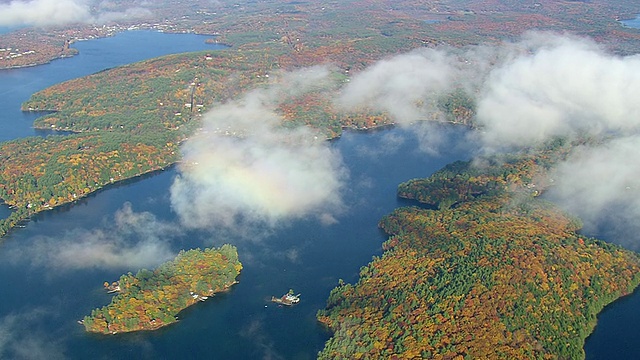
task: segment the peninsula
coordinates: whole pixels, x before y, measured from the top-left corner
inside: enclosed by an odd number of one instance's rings
[[[154,330],[177,321],[176,315],[182,310],[217,293],[228,290],[231,286],[237,283],[236,279],[243,267],[238,258],[237,249],[230,245],[224,245],[219,248],[196,249],[180,252],[175,259],[161,265],[153,271],[142,269],[135,275],[129,273],[121,276],[116,285],[109,286],[111,292],[117,292],[110,305],[95,309],[81,321],[87,332],[110,334],[143,330]]]
[[[359,281],[355,285],[343,284],[331,292],[325,309],[318,312],[318,319],[335,333],[320,354],[319,359],[410,358],[434,358],[583,359],[583,343],[596,325],[596,316],[604,306],[633,291],[640,282],[640,255],[623,248],[577,234],[581,222],[564,213],[552,204],[538,198],[548,183],[547,169],[565,152],[561,146],[532,153],[485,159],[485,168],[474,167],[470,162],[455,162],[426,179],[414,179],[399,186],[399,196],[417,200],[439,210],[417,207],[400,207],[380,221],[380,227],[390,235],[383,255],[361,269]]]

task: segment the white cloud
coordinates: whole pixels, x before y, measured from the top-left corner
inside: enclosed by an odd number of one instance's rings
[[[530,33],[518,42],[460,48],[421,49],[382,60],[354,76],[344,88],[336,103],[346,111],[372,110],[386,112],[399,124],[413,123],[418,120],[441,120],[445,117],[437,103],[457,88],[475,100],[477,107],[476,123],[481,126],[483,143],[489,148],[503,148],[533,145],[554,136],[595,135],[613,131],[625,133],[637,129],[640,124],[640,104],[634,96],[640,92],[640,56],[619,57],[609,54],[591,40],[550,33]],[[427,132],[429,141],[437,140]]]
[[[352,78],[350,82],[345,87],[336,103],[339,107],[348,111],[364,109],[388,112],[397,123],[408,123],[439,116],[437,108],[437,94],[441,94],[451,90],[458,72],[458,63],[451,52],[429,49],[421,49],[409,53],[383,60],[366,69]]]
[[[103,23],[111,21],[145,17],[150,15],[150,11],[141,7],[134,7],[122,9],[111,9],[114,7],[106,2],[99,4],[92,0],[14,0],[6,4],[0,4],[0,26],[36,26],[41,27],[79,23]]]
[[[12,1],[8,4],[0,4],[0,25],[5,26],[27,25],[44,26],[82,22],[91,17],[89,6],[85,1],[71,0],[32,0],[30,1]]]
[[[331,148],[329,143],[306,127],[287,129],[281,127],[281,119],[274,110],[279,102],[302,93],[331,85],[327,68],[311,68],[284,75],[269,87],[252,91],[239,100],[219,106],[204,116],[204,130],[186,142],[182,147],[183,161],[179,168],[180,173],[171,188],[172,206],[185,226],[189,227],[230,231],[238,235],[248,232],[252,237],[255,229],[271,228],[291,219],[312,215],[328,220],[343,206],[340,191],[345,181],[345,173],[340,154]]]
[[[594,43],[587,40],[548,34],[534,34],[517,44],[520,50],[512,59],[491,71],[478,102],[478,122],[483,125],[484,141],[489,146],[500,147],[533,145],[555,136],[598,135],[607,132],[622,132],[635,131],[640,123],[640,104],[634,95],[640,92],[640,56],[620,57],[607,54]]]

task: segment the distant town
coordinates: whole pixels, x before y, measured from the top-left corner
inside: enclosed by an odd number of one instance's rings
[[[120,32],[128,30],[155,30],[165,32],[185,33],[190,31],[178,29],[176,25],[155,23],[141,23],[133,25],[109,25],[50,30],[45,31],[40,29],[27,28],[9,33],[0,35],[0,69],[20,68],[44,64],[56,59],[77,55],[77,51],[69,46],[76,42],[112,36]]]

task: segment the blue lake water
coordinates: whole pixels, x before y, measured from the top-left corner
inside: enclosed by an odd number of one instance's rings
[[[4,219],[8,217],[11,213],[11,211],[9,207],[4,204],[0,204],[0,219]]]
[[[635,18],[636,19],[624,20],[620,21],[623,25],[628,27],[640,29],[640,15]]]
[[[169,34],[152,31],[127,31],[112,37],[74,43],[72,47],[79,50],[79,55],[69,58],[55,60],[45,66],[38,66],[29,68],[5,70],[0,70],[0,142],[21,137],[47,134],[35,131],[32,126],[37,114],[20,111],[20,104],[28,99],[35,92],[64,81],[91,74],[105,69],[167,54],[194,51],[223,49],[224,45],[204,43],[208,36],[189,34]]]
[[[30,258],[41,256],[35,245],[40,237],[63,238],[70,229],[108,229],[113,215],[128,201],[136,212],[149,211],[162,221],[175,221],[168,199],[168,190],[176,172],[171,169],[147,178],[103,191],[70,208],[43,213],[24,228],[11,233],[0,247],[0,281],[6,285],[0,305],[0,318],[21,320],[19,325],[5,321],[6,330],[17,335],[11,339],[19,343],[22,336],[45,348],[53,341],[56,346],[47,350],[74,358],[102,357],[120,359],[135,357],[150,358],[210,358],[212,354],[221,359],[255,359],[259,358],[312,359],[323,346],[329,335],[315,320],[315,313],[324,306],[328,294],[341,278],[348,282],[356,282],[359,268],[381,253],[381,244],[386,238],[376,226],[380,218],[400,204],[395,195],[397,183],[410,178],[427,175],[454,160],[468,157],[466,150],[453,148],[441,156],[429,157],[417,151],[417,138],[409,131],[401,128],[371,133],[349,133],[331,144],[345,156],[344,161],[350,172],[351,185],[343,194],[348,210],[338,218],[339,223],[327,226],[314,219],[295,221],[259,242],[216,239],[214,235],[196,232],[174,239],[174,249],[219,245],[226,240],[237,245],[244,267],[239,283],[230,292],[188,309],[180,314],[181,322],[155,332],[109,336],[87,335],[76,322],[94,308],[109,303],[109,297],[102,289],[103,280],[116,280],[121,273],[138,269],[89,270],[58,272],[31,263]],[[292,308],[277,307],[268,301],[271,295],[280,295],[291,288],[302,294],[302,303]],[[406,139],[397,151],[383,154],[377,151],[389,136]],[[465,128],[450,129],[449,135],[455,140],[465,135]]]
[[[394,128],[363,133],[349,132],[329,144],[342,154],[344,163],[349,172],[349,185],[341,194],[348,208],[333,225],[324,225],[315,219],[296,220],[278,228],[266,238],[254,241],[218,237],[214,234],[194,231],[170,238],[173,252],[184,249],[231,243],[237,246],[244,268],[237,285],[228,292],[181,312],[178,323],[154,332],[101,336],[88,334],[75,322],[93,309],[107,304],[111,299],[102,289],[102,282],[116,280],[121,274],[138,268],[85,268],[81,270],[65,270],[65,264],[41,266],[43,239],[55,243],[56,239],[81,242],[86,234],[109,232],[113,225],[115,214],[128,202],[136,213],[149,212],[159,221],[171,224],[177,222],[169,202],[169,188],[176,174],[174,168],[107,188],[73,205],[40,214],[24,228],[13,230],[0,244],[0,281],[2,285],[0,307],[0,358],[150,359],[203,358],[238,359],[314,359],[328,337],[328,332],[317,323],[315,316],[340,278],[352,283],[357,281],[359,268],[381,253],[381,244],[386,238],[376,226],[380,218],[403,203],[395,197],[397,184],[410,178],[427,176],[448,163],[471,156],[474,148],[461,148],[468,130],[461,127],[440,127],[440,135],[446,139],[439,156],[427,155],[417,150],[420,144],[414,129]],[[57,82],[122,64],[171,52],[211,48],[203,43],[204,38],[193,35],[171,35],[152,32],[129,32],[114,37],[76,44],[82,55],[39,67],[0,72],[0,86],[5,92],[0,101],[0,138],[6,140],[35,134],[29,125],[32,119],[19,112],[10,113],[33,92]],[[630,358],[640,353],[638,308],[640,297],[637,293],[605,309],[595,333],[588,340],[585,348],[589,359]],[[273,295],[280,295],[291,288],[302,294],[302,302],[293,308],[281,308],[267,301]],[[190,42],[193,49],[179,48]]]

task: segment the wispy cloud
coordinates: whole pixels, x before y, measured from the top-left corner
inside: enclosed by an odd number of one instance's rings
[[[150,10],[137,6],[125,8],[117,8],[115,4],[106,1],[100,2],[89,0],[14,0],[4,4],[0,3],[0,26],[36,26],[40,27],[71,24],[76,23],[88,23],[99,24],[117,20],[142,18],[150,15]]]
[[[38,325],[43,318],[51,317],[51,312],[44,311],[43,309],[34,309],[27,312],[12,313],[0,318],[0,358],[7,359],[25,360],[30,359],[65,359],[65,350],[61,344],[60,340],[40,329]],[[49,319],[52,321],[56,321],[60,319]]]
[[[152,214],[147,212],[134,212],[130,203],[125,203],[121,209],[115,213],[114,217],[105,222],[102,227],[90,230],[84,229],[76,229],[68,231],[62,238],[43,236],[34,239],[31,243],[12,250],[9,257],[12,261],[29,262],[33,265],[53,268],[60,271],[89,268],[126,269],[152,268],[163,262],[173,258],[175,254],[171,246],[171,241],[180,236],[182,232],[179,225],[160,221]]]
[[[640,156],[640,135],[616,138],[597,146],[583,146],[575,150],[568,160],[558,166],[553,176],[555,185],[549,192],[549,197],[583,219],[587,232],[601,234],[618,243],[640,251],[640,224],[636,221],[640,216],[640,168],[636,162]]]
[[[271,333],[265,329],[263,315],[258,318],[253,320],[241,330],[240,335],[243,337],[248,338],[261,350],[261,359],[266,360],[278,360],[285,359],[275,350],[273,342],[267,335]]]

